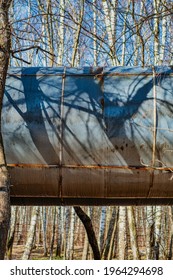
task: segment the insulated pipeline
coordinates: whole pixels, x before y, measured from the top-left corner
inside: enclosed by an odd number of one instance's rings
[[[11,180],[11,197],[12,203],[17,204],[23,203],[28,204],[81,204],[85,205],[102,204],[135,204],[168,203],[173,203],[173,189],[172,185],[173,159],[172,155],[173,149],[173,71],[172,67],[152,67],[146,68],[134,67],[94,68],[90,67],[78,68],[59,67],[55,68],[30,68],[9,68],[6,84],[2,114],[2,131],[6,158]]]

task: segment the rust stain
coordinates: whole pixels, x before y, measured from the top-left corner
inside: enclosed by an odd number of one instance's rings
[[[94,75],[102,74],[103,72],[103,67],[98,67],[96,68],[90,67],[90,73]]]
[[[12,168],[18,167],[19,168],[68,168],[75,169],[79,168],[84,169],[118,169],[137,170],[145,170],[143,171],[149,170],[153,170],[166,171],[173,172],[173,167],[161,167],[143,166],[124,166],[106,165],[55,165],[37,164],[7,164],[7,167]]]
[[[17,167],[22,168],[58,168],[61,166],[59,165],[53,165],[39,164],[7,164],[7,167],[13,168]]]

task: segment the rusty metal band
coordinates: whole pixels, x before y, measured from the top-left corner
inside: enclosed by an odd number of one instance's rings
[[[147,195],[147,199],[150,195],[151,191],[153,187],[154,181],[154,169],[153,167],[155,166],[156,148],[156,143],[157,125],[157,101],[156,84],[156,75],[155,68],[153,65],[152,69],[153,73],[153,122],[152,133],[153,131],[152,140],[152,151],[151,168],[152,168],[150,172],[150,183]]]
[[[61,95],[60,112],[60,143],[59,160],[59,193],[59,197],[62,197],[62,172],[63,156],[63,126],[64,110],[64,97],[65,83],[66,71],[66,67],[64,67],[64,71],[62,77],[62,86]]]
[[[156,165],[155,164],[155,160],[156,146],[156,140],[157,126],[156,128],[157,124],[157,118],[156,120],[157,116],[157,98],[156,87],[156,83],[155,78],[156,80],[156,75],[154,67],[153,68],[153,139],[152,156],[152,166]]]
[[[42,168],[40,169],[47,168],[55,168],[60,169],[64,168],[75,169],[118,169],[129,170],[150,171],[155,170],[160,171],[164,171],[173,172],[173,167],[165,167],[167,166],[157,167],[148,165],[136,166],[127,166],[121,165],[123,166],[109,165],[63,165],[65,164],[59,165],[55,164],[51,165],[41,164],[21,164],[15,163],[17,164],[7,164],[7,167],[10,168]]]

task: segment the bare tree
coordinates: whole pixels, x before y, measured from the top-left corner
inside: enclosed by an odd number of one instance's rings
[[[0,128],[0,259],[4,259],[4,255],[5,253],[7,236],[10,219],[10,206],[9,189],[10,185],[7,167],[6,166],[3,143],[2,139],[1,130]],[[8,18],[8,13],[10,5],[13,0],[1,0],[0,3],[0,113],[1,115],[3,97],[6,77],[8,65],[10,53],[11,30]]]
[[[93,251],[94,259],[96,260],[100,260],[101,258],[101,257],[97,241],[93,228],[91,220],[87,214],[80,208],[82,207],[75,206],[74,209],[76,213],[82,222],[86,230],[89,242]]]

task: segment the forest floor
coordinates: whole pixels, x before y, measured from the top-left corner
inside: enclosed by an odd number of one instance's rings
[[[33,248],[31,253],[30,260],[50,260],[50,257],[49,252],[47,257],[44,256],[44,251],[43,246],[39,245],[41,246],[35,246],[37,247]],[[12,260],[21,260],[25,247],[24,245],[19,245],[15,244],[13,245],[12,256]],[[77,260],[82,260],[82,256],[83,248],[79,246],[75,246],[74,251],[74,259]],[[144,249],[142,250],[141,251],[141,259],[145,259],[144,257],[145,253],[145,249]],[[63,259],[63,255],[60,259],[60,257],[55,257],[55,254],[54,254],[52,260],[58,260]],[[128,251],[129,259],[132,259],[132,254],[131,250]],[[55,252],[56,248],[54,248],[54,252]]]
[[[12,260],[21,260],[24,250],[24,245],[13,245],[12,256]],[[37,247],[32,250],[30,259],[32,260],[33,259],[47,259],[44,256],[43,247],[39,246],[41,247]]]
[[[38,246],[34,248],[33,248],[31,253],[30,260],[49,260],[50,258],[49,253],[47,257],[44,256],[44,250],[42,246]],[[12,255],[12,260],[21,260],[24,250],[24,245],[18,245],[14,244],[13,246]],[[75,248],[75,259],[81,259],[80,257],[82,254],[82,248]],[[61,258],[52,256],[54,257],[51,259],[63,259],[63,257]]]

